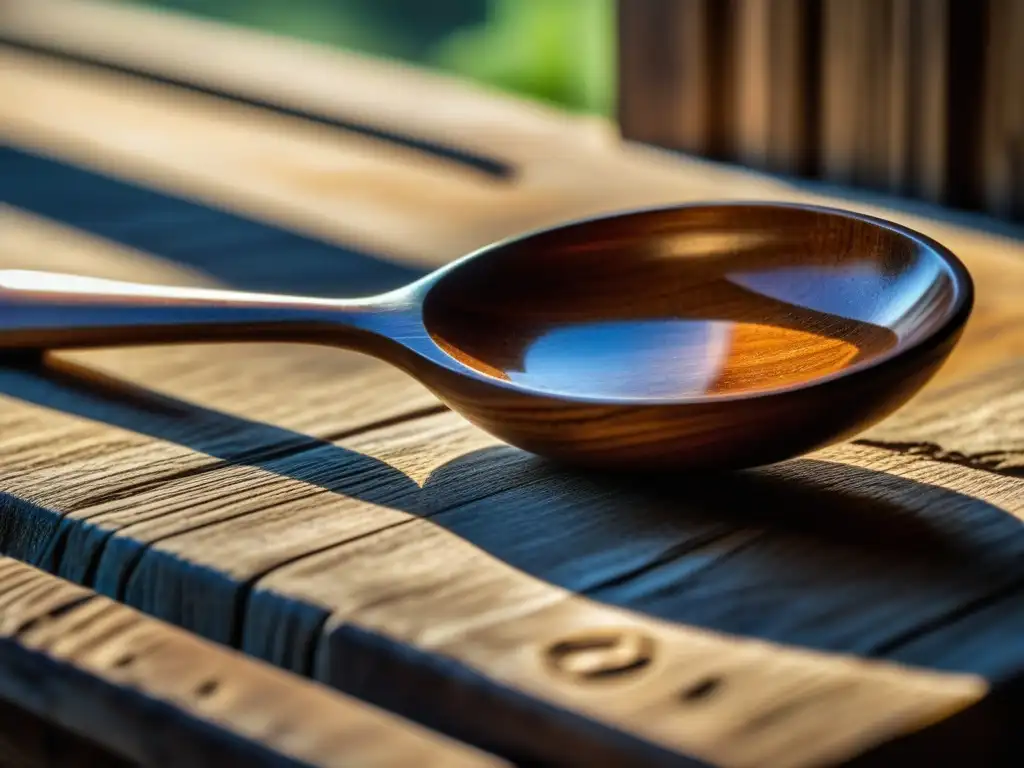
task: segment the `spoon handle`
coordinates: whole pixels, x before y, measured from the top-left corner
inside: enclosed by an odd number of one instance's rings
[[[0,349],[62,348],[215,341],[274,341],[307,340],[328,326],[333,337],[361,326],[360,316],[372,315],[372,300],[341,301],[211,289],[149,285],[56,273],[16,270],[0,270]]]

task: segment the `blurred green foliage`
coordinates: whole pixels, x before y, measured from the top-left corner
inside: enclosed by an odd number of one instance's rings
[[[610,107],[614,42],[612,20],[612,0],[490,0],[488,19],[476,27],[454,32],[439,45],[434,54],[434,61],[438,66],[511,91],[547,100],[575,110],[606,113]]]
[[[159,6],[307,40],[440,69],[522,95],[551,102],[572,110],[606,115],[612,107],[614,68],[614,0],[123,0],[148,5]]]

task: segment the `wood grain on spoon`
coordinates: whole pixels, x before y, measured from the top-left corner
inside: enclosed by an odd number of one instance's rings
[[[567,463],[623,469],[735,469],[783,460],[841,440],[880,420],[917,393],[949,355],[971,311],[974,293],[969,275],[953,254],[909,230],[843,211],[793,205],[729,204],[682,206],[593,219],[535,233],[479,251],[405,287],[374,297],[344,299],[133,284],[49,272],[0,270],[0,304],[5,310],[0,347],[12,350],[209,342],[281,341],[343,347],[375,355],[410,373],[462,416],[514,446]],[[734,260],[708,233],[731,232],[747,243]],[[696,242],[687,257],[665,257],[665,242],[680,243],[691,234]],[[776,326],[790,333],[788,348],[771,339]]]

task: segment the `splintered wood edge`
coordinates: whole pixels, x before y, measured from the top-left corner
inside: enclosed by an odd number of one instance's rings
[[[497,766],[502,762],[344,696],[212,644],[10,558],[0,559],[0,698],[90,739],[115,753],[148,765],[156,755],[180,765],[220,765],[231,756],[257,765],[288,763],[321,766],[363,765],[370,766]]]

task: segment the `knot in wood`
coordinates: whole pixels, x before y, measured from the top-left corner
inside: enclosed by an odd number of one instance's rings
[[[581,681],[603,679],[636,672],[649,665],[653,658],[654,642],[650,637],[634,629],[597,629],[559,640],[548,646],[546,653],[549,666],[557,673]]]

